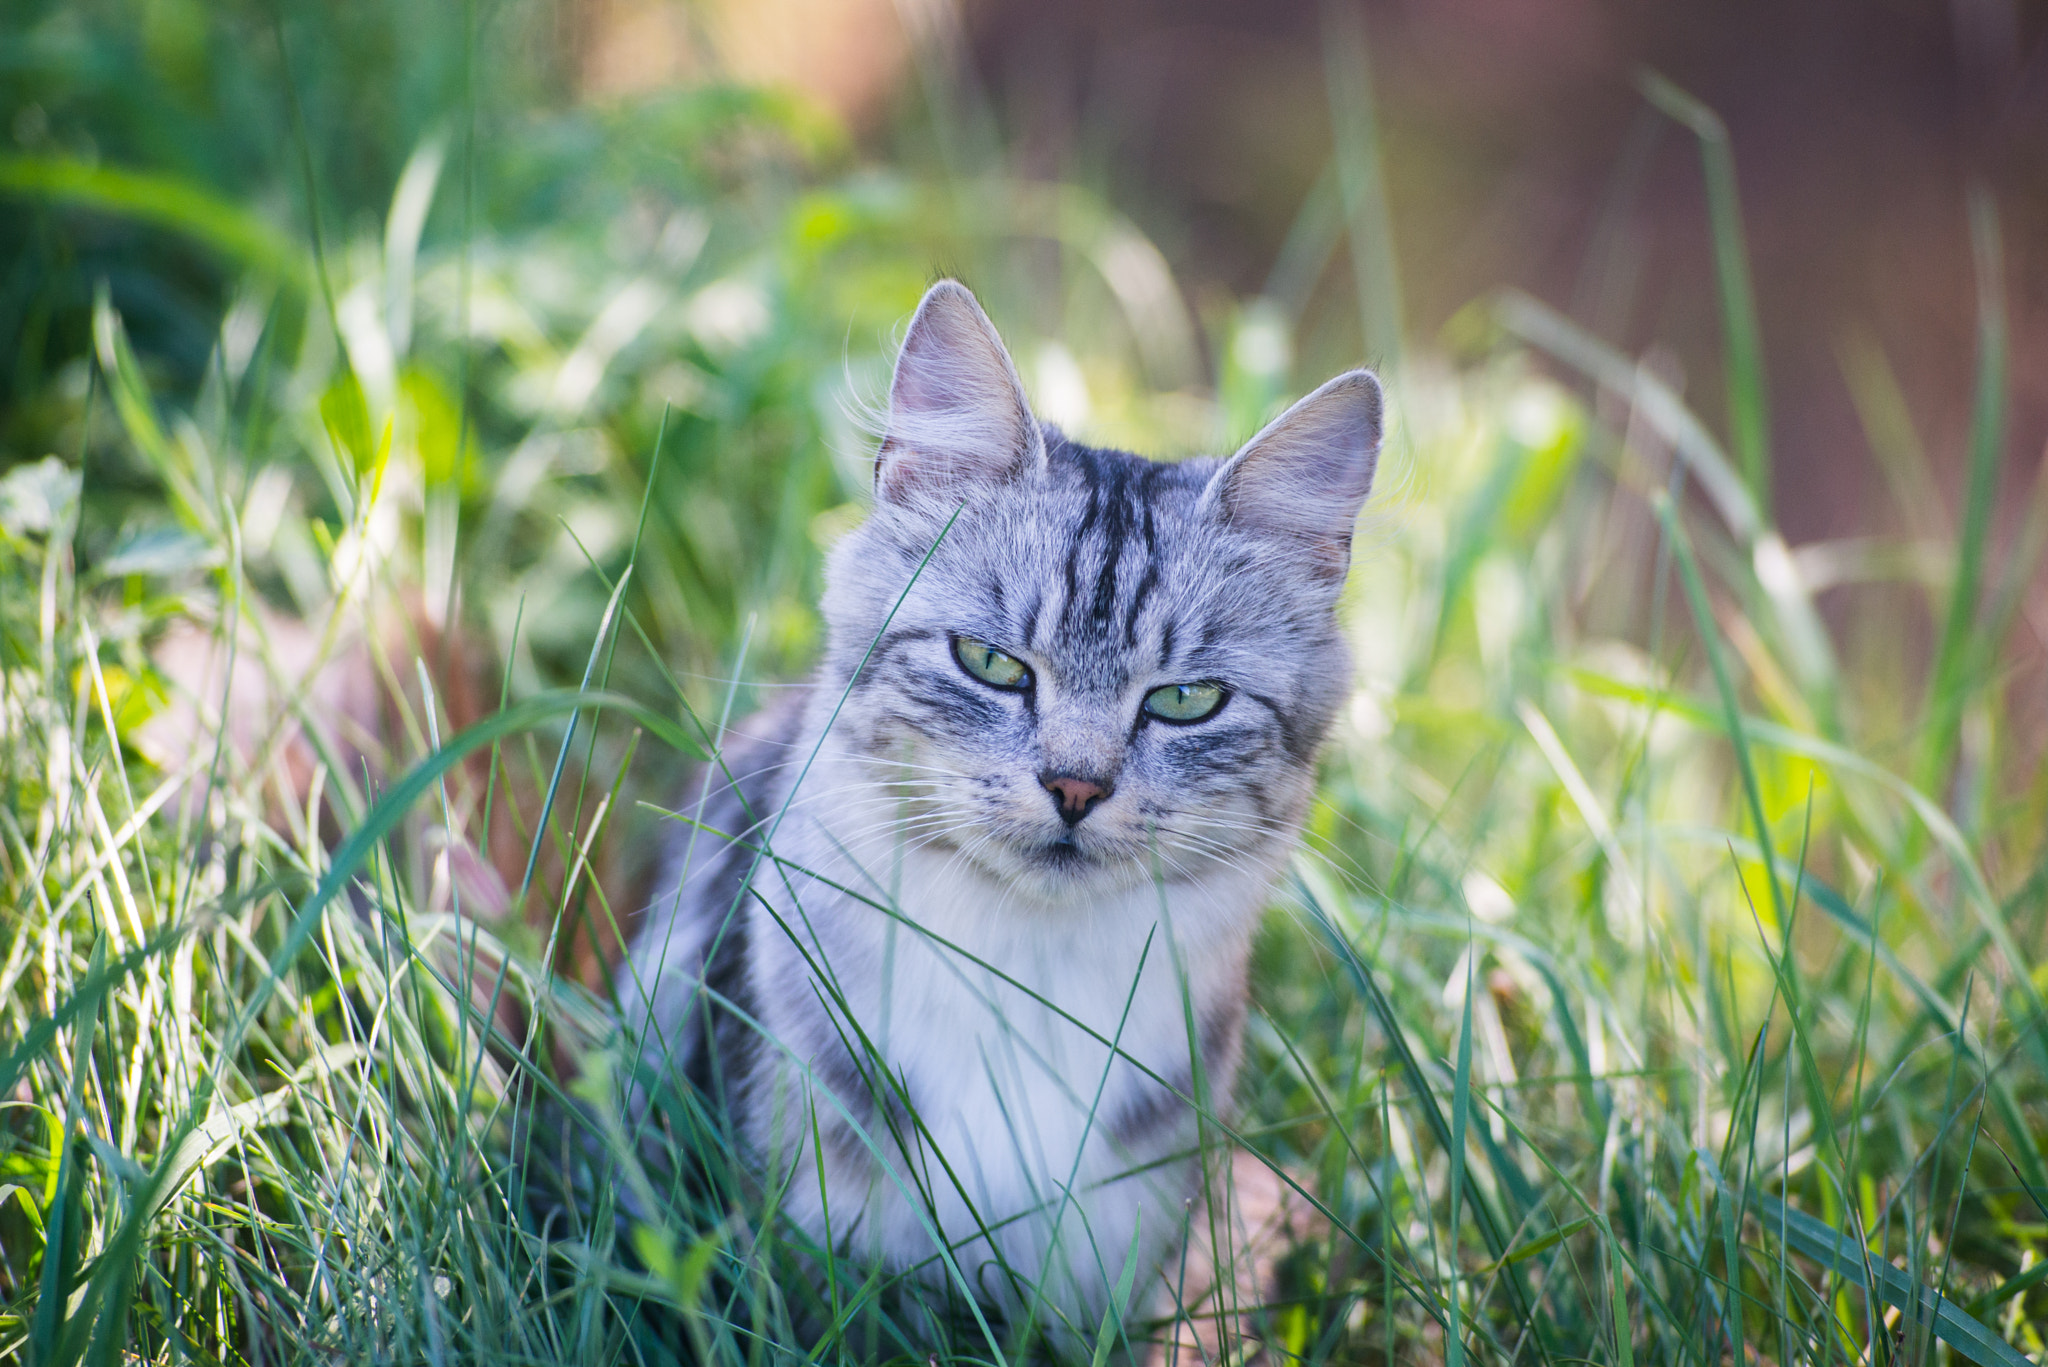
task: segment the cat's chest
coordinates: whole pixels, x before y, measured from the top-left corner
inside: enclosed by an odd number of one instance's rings
[[[1066,1180],[1074,1167],[1095,1168],[1178,1140],[1188,1110],[1176,1097],[1191,1095],[1205,1062],[1205,1023],[1228,1019],[1242,1003],[1244,946],[1257,896],[1234,916],[1219,917],[1213,889],[1196,902],[1180,890],[1148,885],[1102,895],[1084,907],[1052,909],[1019,903],[1012,890],[943,854],[905,860],[886,894],[891,913],[849,898],[833,909],[819,947],[840,967],[829,994],[851,1037],[885,1063],[903,1104],[945,1152],[968,1155],[981,1173]]]

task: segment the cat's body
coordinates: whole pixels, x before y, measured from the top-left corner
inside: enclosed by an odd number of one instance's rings
[[[959,1279],[980,1300],[1063,1333],[1091,1334],[1135,1247],[1144,1284],[1182,1234],[1198,1173],[1196,1104],[1223,1110],[1240,1051],[1250,935],[1312,797],[1314,753],[1347,687],[1350,667],[1332,611],[1378,443],[1379,391],[1368,375],[1343,376],[1276,422],[1237,458],[1164,464],[1076,445],[1032,420],[1005,352],[970,295],[948,281],[926,297],[899,361],[873,516],[834,551],[824,607],[832,638],[818,678],[801,701],[755,719],[679,825],[659,893],[621,979],[621,999],[645,1008],[642,1057],[720,1096],[762,1170],[794,1174],[783,1207],[814,1240],[892,1267]]]

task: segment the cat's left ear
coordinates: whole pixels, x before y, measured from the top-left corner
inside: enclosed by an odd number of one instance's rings
[[[1332,379],[1288,409],[1251,440],[1214,475],[1204,494],[1202,503],[1227,524],[1301,544],[1316,576],[1340,582],[1347,572],[1354,524],[1372,486],[1382,434],[1382,390],[1373,373],[1357,369]]]
[[[881,502],[949,507],[983,489],[1034,472],[1044,461],[1044,442],[1010,357],[994,327],[970,291],[955,280],[942,280],[928,290],[909,325],[892,380],[888,426],[876,463],[876,496]]]

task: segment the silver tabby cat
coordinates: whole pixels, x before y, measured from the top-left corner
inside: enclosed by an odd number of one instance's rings
[[[1164,463],[1080,445],[1035,420],[1004,344],[968,290],[943,280],[921,302],[897,360],[869,519],[833,550],[823,604],[830,642],[815,682],[800,699],[743,725],[676,825],[661,884],[617,986],[639,1033],[644,1076],[687,1076],[723,1101],[757,1168],[791,1183],[783,1206],[810,1239],[870,1263],[953,1283],[1000,1312],[1091,1338],[1135,1248],[1140,1301],[1155,1305],[1198,1180],[1196,1103],[1224,1110],[1241,1049],[1252,931],[1311,801],[1315,755],[1352,678],[1335,610],[1380,445],[1381,388],[1364,370],[1341,375],[1289,409],[1233,457]]]

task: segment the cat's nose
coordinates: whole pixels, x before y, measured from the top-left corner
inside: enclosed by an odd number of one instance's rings
[[[1109,795],[1110,789],[1108,785],[1072,775],[1047,773],[1041,775],[1041,784],[1053,797],[1063,821],[1070,827],[1077,825],[1089,812]]]

